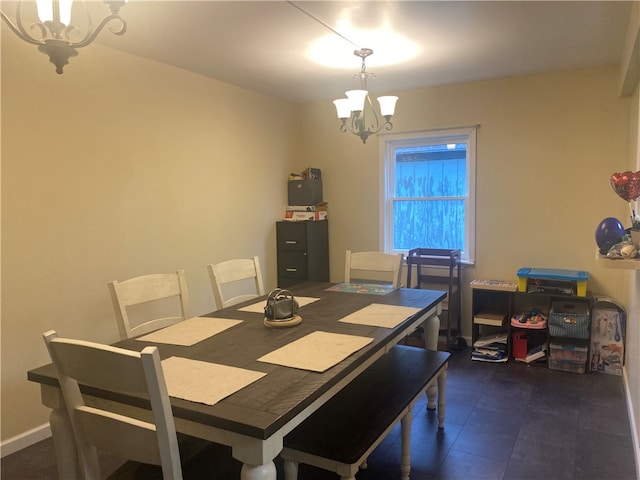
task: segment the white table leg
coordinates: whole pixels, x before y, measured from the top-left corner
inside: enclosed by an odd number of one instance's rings
[[[52,439],[54,446],[58,471],[58,478],[68,480],[75,480],[80,478],[78,460],[73,433],[69,417],[66,408],[55,408],[51,410],[50,419],[50,424],[52,432]]]
[[[410,408],[401,420],[401,480],[409,480],[409,476],[411,467],[411,450],[410,448],[411,436],[412,412]]]
[[[437,313],[438,313],[442,310],[438,307],[438,312],[425,320],[423,324],[425,343],[425,347],[430,350],[436,351],[438,348],[438,338],[440,326],[440,320]],[[437,387],[435,383],[427,389],[427,409],[432,410],[436,410],[436,405]]]
[[[437,381],[438,389],[438,418],[439,422],[438,429],[444,429],[444,424],[446,409],[446,390],[447,368],[447,363],[441,373],[438,377]]]
[[[257,465],[243,464],[241,472],[241,480],[277,480],[277,476],[275,464],[272,461],[262,465]]]

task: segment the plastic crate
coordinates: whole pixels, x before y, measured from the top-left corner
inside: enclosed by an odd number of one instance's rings
[[[550,358],[559,361],[570,361],[585,364],[588,356],[588,347],[583,347],[571,345],[562,345],[551,343],[549,354]]]
[[[550,336],[563,337],[567,337],[581,339],[588,339],[590,335],[590,321],[589,308],[587,304],[582,302],[553,302],[551,307],[548,322]]]
[[[581,374],[584,374],[586,365],[585,362],[578,362],[567,360],[561,360],[549,358],[549,362],[548,366],[551,369],[569,372]]]
[[[560,344],[551,343],[549,346],[549,360],[548,365],[550,369],[564,371],[581,374],[585,373],[586,369],[586,363],[588,355],[588,348],[574,345]]]

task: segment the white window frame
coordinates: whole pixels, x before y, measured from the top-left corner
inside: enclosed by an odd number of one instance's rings
[[[422,131],[408,133],[383,135],[379,137],[381,193],[380,198],[380,242],[385,252],[394,253],[407,253],[407,250],[393,250],[393,202],[395,186],[395,149],[403,147],[452,143],[467,143],[467,191],[466,196],[461,198],[465,201],[465,228],[464,249],[461,260],[465,264],[475,264],[476,178],[476,149],[477,125],[464,127]]]

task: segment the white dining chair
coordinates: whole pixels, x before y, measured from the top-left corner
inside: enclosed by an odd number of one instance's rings
[[[401,287],[401,281],[402,265],[404,256],[402,253],[394,254],[373,251],[361,252],[352,252],[347,249],[345,257],[345,282],[350,283],[354,281],[361,281],[366,280],[370,281],[391,283],[394,288]]]
[[[243,259],[233,259],[214,264],[208,264],[207,268],[214,297],[218,309],[220,309],[240,303],[244,301],[264,295],[265,293],[259,258],[255,255],[253,258]]]
[[[76,445],[78,460],[83,480],[101,479],[97,450],[108,452],[120,457],[146,464],[161,465],[163,480],[179,480],[183,478],[176,432],[171,407],[157,347],[145,347],[141,353],[137,352],[80,340],[59,338],[53,329],[43,334],[51,359],[56,367],[59,381],[65,401]],[[100,407],[87,405],[79,385],[88,386],[148,398],[151,404],[153,423],[110,411]]]
[[[179,269],[176,273],[143,275],[120,282],[114,281],[108,283],[120,336],[122,340],[147,333],[176,323],[191,317],[189,304],[189,300],[184,271]],[[159,303],[166,299],[178,299],[180,315],[176,315],[150,318],[138,311],[130,317],[128,308],[152,302]],[[169,309],[171,305],[161,304],[162,310]],[[158,308],[148,308],[157,314]],[[172,313],[178,313],[176,305]]]

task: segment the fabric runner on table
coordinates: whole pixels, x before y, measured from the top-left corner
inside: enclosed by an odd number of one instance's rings
[[[419,308],[402,306],[379,304],[373,303],[339,320],[340,322],[387,328],[394,328],[408,318],[421,310]]]
[[[255,313],[264,313],[264,308],[266,304],[266,301],[262,301],[238,309],[238,311],[241,311]],[[295,299],[298,303],[300,308],[314,302],[320,300],[319,298],[309,297],[300,297],[296,296]]]
[[[199,342],[217,334],[242,322],[242,320],[204,317],[194,317],[137,338],[137,340],[158,343],[162,343],[185,346],[191,346]]]
[[[321,331],[316,331],[259,358],[258,361],[275,364],[305,370],[324,372],[373,341],[372,338],[359,336],[333,333]]]
[[[169,396],[203,404],[213,405],[266,375],[266,373],[253,371],[240,368],[178,357],[170,357],[161,361]]]

